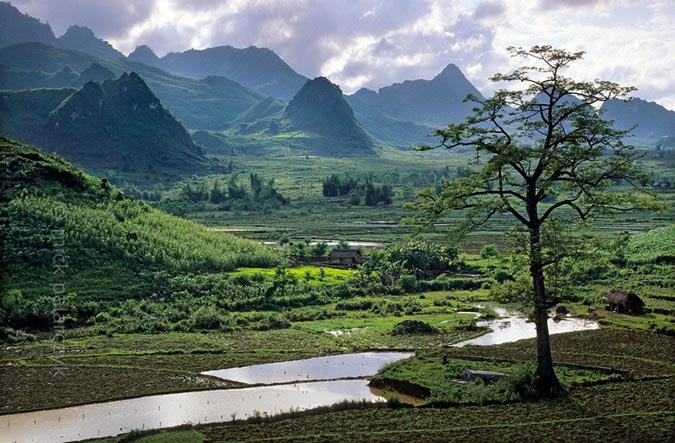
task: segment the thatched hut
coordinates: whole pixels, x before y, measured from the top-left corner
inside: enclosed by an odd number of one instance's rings
[[[354,249],[336,249],[332,250],[328,259],[328,264],[333,266],[349,268],[354,267],[358,264],[362,263],[363,261],[361,254],[358,250]]]
[[[612,289],[604,296],[604,300],[608,303],[606,309],[613,312],[629,314],[640,315],[644,313],[644,309],[645,303],[639,298],[635,292],[628,290]]]

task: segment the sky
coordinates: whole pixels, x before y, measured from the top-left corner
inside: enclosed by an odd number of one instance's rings
[[[237,47],[257,46],[271,48],[299,73],[311,78],[322,75],[339,85],[346,94],[364,87],[374,89],[411,79],[431,79],[450,63],[455,63],[483,94],[488,95],[498,86],[487,79],[496,72],[507,73],[524,61],[508,57],[506,47],[547,44],[573,51],[586,51],[585,58],[570,68],[567,74],[578,80],[602,79],[637,87],[635,95],[675,110],[675,0],[486,0],[480,1],[458,0],[9,0],[19,9],[50,24],[58,37],[72,24],[87,26],[126,55],[138,45],[148,44],[160,57],[167,53],[225,45]]]

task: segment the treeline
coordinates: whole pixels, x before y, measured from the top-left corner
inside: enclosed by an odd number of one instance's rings
[[[342,196],[349,197],[349,203],[353,205],[358,205],[363,203],[368,206],[375,206],[379,204],[391,204],[393,201],[393,187],[389,184],[376,185],[369,176],[362,182],[358,179],[345,175],[333,174],[324,180],[322,184],[323,195],[327,197],[338,197]]]
[[[207,201],[216,204],[222,203],[229,199],[238,200],[250,199],[259,200],[272,200],[284,205],[290,204],[290,200],[282,195],[274,186],[274,180],[272,179],[266,181],[260,175],[253,173],[249,173],[249,188],[239,183],[236,175],[231,176],[225,188],[222,188],[219,180],[215,180],[209,190],[204,182],[194,185],[188,183],[183,186],[182,191],[183,196],[193,202]]]

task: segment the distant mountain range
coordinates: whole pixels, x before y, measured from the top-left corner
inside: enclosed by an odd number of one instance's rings
[[[471,113],[474,104],[462,102],[467,95],[472,94],[479,98],[483,98],[481,94],[465,77],[457,66],[450,64],[444,70],[431,80],[409,80],[402,83],[398,83],[382,88],[377,92],[363,88],[356,92],[352,97],[395,119],[429,125],[437,127],[446,125],[451,122],[461,122]]]
[[[221,153],[238,148],[250,152],[260,152],[258,146],[275,147],[333,156],[371,156],[383,145],[404,148],[430,142],[429,136],[439,127],[462,121],[470,114],[473,104],[462,102],[469,93],[481,99],[481,94],[466,78],[457,66],[450,64],[431,80],[410,80],[384,87],[376,91],[364,89],[345,97],[338,86],[321,77],[309,80],[295,71],[270,49],[252,47],[241,49],[226,46],[172,53],[160,58],[147,46],[139,46],[127,58],[87,27],[72,26],[59,38],[55,37],[49,25],[22,13],[8,3],[0,1],[0,89],[13,90],[44,88],[70,88],[49,91],[2,93],[4,102],[19,107],[23,122],[8,113],[7,108],[0,111],[9,120],[0,122],[0,130],[23,134],[24,140],[42,146],[35,138],[43,137],[45,133],[35,129],[47,119],[60,125],[59,131],[74,130],[73,134],[82,134],[86,128],[75,128],[62,112],[51,114],[67,97],[101,93],[116,91],[113,80],[131,71],[189,129],[195,131],[195,139]],[[634,132],[636,142],[650,144],[665,136],[674,136],[674,113],[657,104],[637,99],[627,103],[610,101],[603,106],[606,117],[616,121],[617,127],[626,128],[638,125]],[[178,137],[186,155],[197,155],[188,141]],[[89,82],[100,82],[99,89]],[[34,118],[27,118],[30,112],[37,114]],[[58,132],[63,139],[67,132]],[[116,102],[109,110],[121,105]],[[111,115],[101,114],[102,119]]]
[[[200,50],[190,50],[178,53],[170,53],[159,59],[149,46],[140,46],[127,57],[132,60],[151,65],[175,74],[192,78],[202,78],[210,76],[222,76],[233,80],[246,86],[263,95],[269,95],[288,101],[304,84],[307,78],[298,74],[275,53],[267,48],[258,48],[254,46],[242,49],[235,48],[230,46],[222,46]]]
[[[0,131],[8,136],[29,142],[50,152],[55,151],[89,171],[103,173],[109,170],[120,171],[141,180],[152,181],[162,177],[205,171],[208,165],[200,148],[194,143],[184,126],[171,115],[141,77],[134,72],[98,83],[92,81],[85,83],[82,88],[43,89],[0,92]]]
[[[640,141],[647,142],[657,140],[663,137],[675,137],[675,112],[668,110],[654,102],[650,102],[637,98],[635,98],[629,101],[619,100],[609,100],[602,105],[601,109],[604,113],[603,117],[607,119],[615,121],[615,127],[626,130],[630,129],[637,125],[631,132],[630,136]]]
[[[173,75],[154,67],[131,61],[125,58],[107,61],[85,53],[61,49],[38,43],[24,43],[0,49],[0,89],[22,89],[50,87],[80,86],[89,80],[98,80],[118,76],[126,72],[134,71],[144,79],[167,106],[191,129],[224,130],[230,128],[232,121],[265,98],[255,92],[231,80],[221,77],[213,77],[200,80],[186,78]]]

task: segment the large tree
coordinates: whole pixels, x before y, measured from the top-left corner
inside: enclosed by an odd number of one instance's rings
[[[654,206],[651,197],[640,190],[642,175],[635,166],[641,152],[623,142],[626,131],[614,129],[611,122],[604,120],[598,110],[600,103],[611,99],[624,97],[634,89],[608,81],[576,81],[564,75],[564,70],[575,61],[582,58],[584,52],[571,52],[546,46],[535,46],[529,49],[508,47],[511,56],[524,58],[532,63],[507,74],[496,74],[490,80],[497,82],[507,82],[512,88],[497,91],[492,98],[481,100],[471,96],[466,98],[477,103],[473,114],[464,122],[437,130],[435,135],[440,137],[439,145],[419,147],[424,150],[444,147],[448,149],[469,148],[475,151],[478,168],[468,176],[444,181],[440,190],[429,189],[421,192],[411,206],[418,210],[416,218],[419,223],[431,226],[444,212],[465,209],[467,216],[463,228],[471,228],[498,214],[510,216],[526,231],[529,271],[532,281],[531,316],[536,324],[537,342],[537,389],[543,395],[556,395],[562,391],[553,367],[547,321],[549,309],[558,302],[558,292],[547,290],[545,269],[561,258],[545,244],[547,226],[557,220],[588,220],[598,213],[614,210],[627,210]],[[621,190],[617,190],[617,183],[623,183]]]

